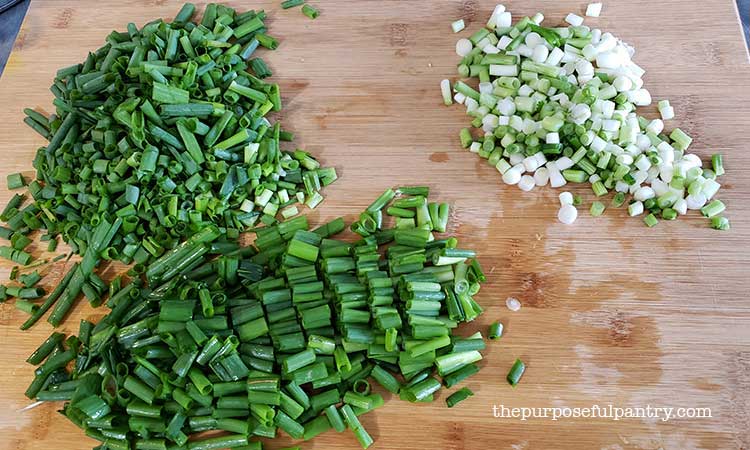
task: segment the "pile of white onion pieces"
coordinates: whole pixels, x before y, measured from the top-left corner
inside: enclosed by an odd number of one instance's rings
[[[656,148],[662,163],[655,167],[643,153],[651,148],[651,142],[645,133],[661,134],[664,128],[664,121],[674,118],[674,110],[667,100],[659,102],[660,119],[652,120],[645,129],[641,128],[635,113],[636,107],[650,105],[652,101],[649,91],[643,87],[644,70],[632,61],[634,49],[611,34],[593,28],[591,43],[580,50],[567,45],[563,48],[554,48],[536,32],[527,33],[524,42],[517,49],[506,54],[519,56],[519,65],[525,59],[552,66],[561,67],[570,82],[580,87],[593,79],[596,70],[614,77],[612,85],[617,92],[626,94],[628,101],[623,108],[608,100],[597,99],[591,107],[584,103],[574,104],[567,95],[551,88],[547,95],[548,100],[557,102],[566,110],[566,121],[585,126],[593,138],[587,148],[596,152],[607,151],[621,164],[629,166],[636,182],[632,186],[620,180],[615,187],[616,192],[631,193],[636,203],[630,205],[629,211],[631,216],[643,214],[643,202],[674,190],[679,199],[672,207],[681,215],[702,208],[716,193],[720,186],[715,180],[706,179],[702,192],[685,196],[687,189],[673,189],[669,184],[675,174],[685,175],[689,169],[702,166],[702,160],[696,155],[674,149],[669,143],[663,142]],[[517,185],[522,191],[530,191],[539,186],[564,187],[567,183],[561,172],[574,166],[574,162],[568,157],[558,157],[553,161],[548,161],[543,153],[539,152],[532,156],[516,153],[500,160],[496,167],[506,184]],[[498,101],[497,106],[482,117],[482,128],[486,135],[492,134],[496,127],[507,125],[527,135],[534,133],[545,143],[560,143],[559,133],[543,131],[542,123],[516,115],[515,98],[521,96],[530,96],[534,91],[527,85],[522,85],[515,97],[507,97]],[[502,5],[497,5],[487,24],[489,29],[512,26],[512,14]],[[622,124],[629,127],[630,135],[628,144],[621,148],[614,139],[607,142],[596,134],[599,130],[612,131],[616,136]],[[485,38],[477,43],[485,54],[501,54],[512,39],[503,35],[495,46]],[[475,115],[480,106],[478,102],[454,91],[453,100],[466,106],[467,112]],[[564,202],[559,214],[559,219],[567,224],[575,221],[577,214],[572,203]],[[463,57],[473,50],[474,44],[467,39],[460,39],[456,45],[457,53]],[[601,2],[588,5],[586,16],[598,17],[602,7]],[[570,13],[565,20],[572,26],[582,26],[584,18]],[[444,98],[451,99],[450,80],[444,80],[441,86]],[[492,93],[494,87],[492,83],[479,83],[479,93]],[[480,152],[481,142],[473,142],[470,147],[471,152]],[[531,20],[539,25],[545,18],[539,12]],[[462,21],[453,24],[453,30],[461,31],[464,25]],[[595,173],[588,181],[592,184],[600,178]]]

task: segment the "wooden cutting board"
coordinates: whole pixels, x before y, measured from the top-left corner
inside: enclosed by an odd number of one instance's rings
[[[643,0],[605,2],[603,17],[586,22],[612,32],[637,47],[636,61],[647,70],[646,82],[655,99],[670,98],[679,117],[668,126],[680,126],[695,138],[693,149],[705,159],[715,152],[723,152],[728,170],[721,193],[734,228],[728,232],[712,231],[697,213],[650,230],[618,209],[592,219],[585,210],[573,227],[556,222],[558,192],[547,188],[528,193],[502,184],[498,172],[459,147],[456,135],[468,121],[459,108],[442,107],[439,80],[455,75],[454,43],[459,36],[451,33],[449,23],[463,17],[472,31],[485,21],[495,5],[489,1],[375,1],[317,0],[323,15],[313,22],[296,10],[282,11],[275,1],[229,1],[235,8],[264,8],[269,12],[272,34],[280,38],[281,48],[268,56],[284,97],[283,123],[298,133],[298,143],[338,169],[341,180],[325,190],[327,201],[309,215],[313,224],[341,215],[351,218],[387,187],[418,183],[432,186],[438,199],[452,203],[452,229],[466,247],[477,248],[490,277],[478,298],[487,314],[465,328],[468,334],[500,319],[506,325],[506,337],[488,347],[483,372],[466,383],[477,394],[456,409],[446,409],[442,392],[434,404],[413,406],[389,397],[385,407],[362,419],[380,449],[750,449],[750,238],[748,122],[750,115],[750,72],[733,1]],[[83,60],[88,50],[99,47],[110,30],[174,15],[181,3],[167,0],[112,1],[34,0],[0,85],[0,161],[3,174],[30,170],[32,156],[43,140],[22,123],[23,107],[51,108],[49,87],[56,69]],[[0,449],[89,449],[94,443],[57,413],[53,403],[22,411],[31,402],[22,395],[33,371],[23,360],[52,330],[45,321],[28,333],[17,330],[24,316],[10,305],[0,306]],[[593,405],[624,407],[710,407],[712,418],[671,420],[582,418],[525,420],[493,417],[492,407],[585,407]],[[543,11],[549,23],[558,24],[570,10],[582,14],[586,2],[516,1],[508,4],[515,16]],[[302,448],[358,449],[352,434],[329,432]],[[523,381],[515,390],[506,385],[505,375],[517,356],[529,365]],[[97,318],[103,313],[79,306],[63,329],[74,331],[80,318]],[[524,308],[514,314],[504,307],[507,296],[520,298]],[[291,444],[286,438],[268,445],[273,450]],[[2,261],[2,280],[12,265]],[[593,194],[581,188],[586,204]],[[11,197],[3,188],[0,203]]]

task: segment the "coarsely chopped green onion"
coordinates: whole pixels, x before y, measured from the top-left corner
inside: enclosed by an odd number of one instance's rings
[[[42,277],[37,270],[29,274],[20,275],[19,280],[24,286],[28,288],[32,287],[39,282],[42,278]]]
[[[53,320],[62,318],[81,289],[91,301],[103,301],[110,310],[96,325],[83,320],[77,337],[53,333],[28,359],[39,366],[27,396],[45,401],[64,401],[63,415],[108,446],[115,437],[120,448],[186,448],[191,449],[260,448],[254,437],[274,438],[280,430],[294,438],[309,439],[329,429],[351,429],[364,449],[374,442],[357,417],[383,405],[383,397],[371,392],[369,377],[409,402],[431,402],[443,385],[452,386],[476,373],[484,343],[480,332],[463,339],[452,335],[459,324],[473,320],[483,312],[474,298],[486,278],[473,250],[461,249],[456,238],[433,235],[433,227],[447,228],[448,205],[428,201],[429,188],[413,187],[387,191],[368,207],[368,215],[390,210],[410,211],[427,229],[392,229],[382,214],[365,236],[353,243],[332,238],[346,227],[340,218],[310,232],[305,216],[255,229],[255,245],[243,248],[213,224],[205,227],[185,241],[130,269],[131,281],[119,276],[108,285],[92,272],[97,257],[126,222],[101,220],[87,242],[89,250],[42,306],[23,300],[15,304],[37,318],[37,309],[49,309],[58,297]],[[447,399],[449,407],[471,395],[463,389]],[[205,439],[195,434],[218,429],[232,434]],[[8,294],[31,298],[22,288],[5,288]],[[20,281],[35,282],[33,274],[18,276]]]
[[[449,388],[470,377],[479,372],[479,367],[475,364],[470,364],[444,377],[443,378],[443,384]]]
[[[284,9],[287,9],[299,6],[305,3],[305,0],[286,0],[281,3],[281,7]]]
[[[452,394],[446,398],[446,403],[449,408],[451,408],[463,401],[474,395],[473,391],[465,387]]]
[[[8,189],[12,190],[21,188],[25,186],[26,184],[25,180],[22,174],[17,173],[7,175],[7,185]]]
[[[498,322],[494,322],[494,323],[490,325],[488,333],[488,338],[492,340],[494,340],[498,339],[503,336],[502,335],[503,331],[503,327],[502,323]]]
[[[517,358],[507,376],[507,380],[511,386],[516,386],[520,380],[522,376],[525,371],[525,364],[519,359]]]
[[[32,257],[29,253],[6,246],[0,246],[0,257],[2,257],[24,266],[28,265],[31,261]]]
[[[27,358],[26,362],[33,365],[38,365],[42,363],[57,347],[61,345],[65,337],[64,333],[54,332]]]
[[[316,19],[320,14],[320,12],[315,8],[308,4],[304,4],[302,8],[302,13],[306,16],[311,19]]]

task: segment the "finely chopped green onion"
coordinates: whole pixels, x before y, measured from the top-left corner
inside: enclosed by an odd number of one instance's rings
[[[463,19],[459,19],[451,23],[451,27],[454,33],[457,33],[461,31],[465,28],[465,23]]]
[[[389,391],[410,402],[432,401],[443,385],[452,387],[475,374],[485,344],[479,332],[465,339],[453,336],[454,329],[482,314],[482,308],[473,298],[486,278],[473,251],[459,248],[455,237],[434,235],[431,230],[389,228],[389,218],[378,221],[372,232],[355,243],[332,238],[346,227],[340,218],[310,232],[305,215],[256,229],[255,245],[246,248],[226,239],[216,226],[208,226],[183,243],[129,272],[133,278],[118,277],[108,286],[93,274],[82,284],[91,286],[88,296],[99,295],[110,310],[96,325],[83,321],[77,338],[54,332],[27,360],[39,366],[26,396],[42,401],[63,401],[62,414],[109,448],[116,437],[118,448],[259,448],[258,438],[273,438],[281,431],[296,439],[309,439],[332,428],[340,432],[351,431],[364,449],[374,442],[357,417],[383,405],[382,395],[371,393],[370,377]],[[388,190],[367,208],[373,214],[393,208],[411,211],[426,224],[439,217],[442,204],[429,202],[427,187]],[[86,254],[81,264],[76,264],[60,285],[64,299],[93,259]],[[91,249],[106,245],[113,226],[105,221],[98,225]],[[465,387],[445,399],[450,408],[473,394]],[[195,439],[194,434],[221,429],[230,435]],[[34,315],[37,305],[23,300],[18,306]]]
[[[617,192],[614,196],[611,203],[613,207],[618,208],[622,206],[625,202],[626,201],[626,197],[625,193],[621,192]]]
[[[653,227],[657,225],[658,224],[658,220],[653,213],[651,213],[644,217],[644,223],[649,227]]]
[[[711,225],[714,229],[726,231],[730,229],[730,224],[728,219],[724,217],[720,216],[715,216],[711,218]]]
[[[603,197],[614,191],[613,205],[619,207],[631,198],[643,203],[648,197],[670,195],[670,200],[646,208],[654,219],[658,216],[671,220],[692,210],[700,209],[715,196],[721,186],[715,179],[725,173],[721,154],[712,155],[710,169],[702,170],[700,158],[688,151],[694,139],[681,128],[664,131],[664,120],[674,119],[674,110],[666,99],[659,102],[660,119],[649,119],[638,115],[638,108],[652,103],[651,95],[642,85],[644,70],[631,61],[632,49],[609,33],[601,33],[582,24],[583,18],[570,14],[566,28],[543,25],[544,15],[539,13],[511,24],[511,13],[498,6],[485,26],[468,38],[459,39],[456,44],[458,76],[463,79],[454,82],[452,98],[449,79],[441,81],[441,94],[445,105],[464,104],[473,128],[459,130],[460,146],[477,154],[498,170],[504,183],[529,191],[538,186],[562,187],[569,183],[589,183],[596,197]],[[565,224],[575,221],[571,208],[563,205]],[[605,211],[598,203],[591,208],[593,216]],[[454,22],[454,32],[462,28],[460,22]],[[653,226],[650,216],[647,225]]]
[[[725,209],[725,205],[719,200],[713,200],[713,201],[701,209],[701,212],[705,217],[710,218],[722,213]]]
[[[601,216],[604,213],[605,209],[605,205],[601,202],[597,201],[593,201],[590,210],[590,214],[595,217]]]
[[[723,158],[721,154],[715,154],[713,155],[712,156],[712,167],[714,172],[716,176],[719,176],[724,175],[725,171],[723,165]]]

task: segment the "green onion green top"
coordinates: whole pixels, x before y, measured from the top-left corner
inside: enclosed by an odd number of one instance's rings
[[[374,441],[357,417],[383,405],[384,397],[371,392],[370,377],[389,391],[410,402],[431,402],[442,386],[454,386],[475,374],[485,346],[481,332],[464,339],[454,336],[454,329],[482,315],[482,308],[474,298],[486,278],[473,250],[459,248],[457,238],[438,235],[447,226],[448,204],[429,201],[427,188],[388,190],[365,211],[368,232],[356,243],[333,238],[346,227],[340,218],[310,232],[306,215],[256,229],[256,243],[245,248],[228,239],[218,227],[209,225],[146,264],[138,264],[108,285],[92,272],[97,255],[110,246],[125,222],[121,219],[97,224],[88,251],[41,306],[25,300],[15,303],[34,317],[54,306],[51,318],[59,322],[80,290],[93,303],[103,303],[111,310],[96,324],[82,321],[77,337],[54,332],[27,360],[38,366],[26,394],[30,399],[64,402],[62,414],[105,447],[119,449],[184,448],[196,450],[226,448],[260,448],[257,439],[284,433],[296,439],[309,439],[332,428],[342,433],[349,429],[364,449]],[[473,395],[466,387],[445,398],[449,408]],[[39,293],[33,288],[6,288],[18,297],[33,298]],[[36,284],[36,272],[19,276],[20,283]],[[193,435],[217,429],[229,434],[207,438]],[[411,226],[399,221],[411,210]],[[499,337],[499,326],[494,326],[491,337]],[[397,215],[382,214],[396,207]]]

